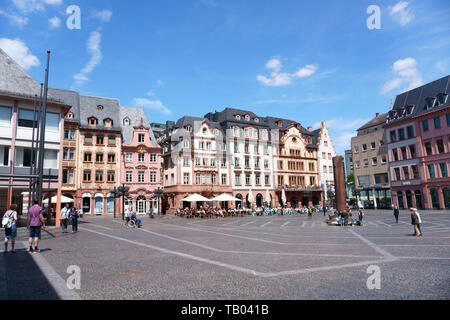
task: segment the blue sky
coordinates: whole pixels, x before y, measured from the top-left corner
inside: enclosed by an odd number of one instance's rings
[[[341,0],[327,1],[199,0],[129,1],[109,0],[0,0],[0,46],[15,59],[38,81],[43,81],[47,49],[52,51],[50,87],[78,90],[81,94],[118,98],[122,105],[144,107],[151,122],[175,120],[185,115],[202,116],[208,112],[232,107],[250,110],[262,116],[270,115],[293,119],[305,126],[318,127],[321,120],[327,120],[338,153],[342,154],[349,146],[356,129],[375,116],[376,112],[388,112],[396,95],[406,90],[450,74],[450,6],[448,0],[412,1]],[[81,10],[81,29],[68,30],[66,8],[76,4]],[[378,5],[381,13],[381,29],[369,30],[366,22],[370,15],[366,11],[369,5]]]

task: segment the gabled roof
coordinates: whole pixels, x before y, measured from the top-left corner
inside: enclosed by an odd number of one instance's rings
[[[73,121],[80,121],[80,96],[78,92],[69,90],[57,89],[53,88],[49,88],[49,94],[50,94],[58,100],[70,106],[71,106],[70,113],[71,111],[74,115]]]
[[[41,87],[40,84],[25,71],[22,67],[0,48],[0,93],[17,97],[22,97],[28,99],[33,99],[36,94],[39,99]],[[47,97],[49,103],[58,103],[62,104],[57,98],[53,96],[49,90]]]
[[[374,118],[357,130],[358,131],[366,129],[377,126],[383,124],[385,124],[387,119],[388,113],[384,113],[386,114],[378,115],[380,116]]]
[[[389,123],[393,123],[405,119],[415,117],[428,112],[431,110],[435,110],[450,106],[450,75],[444,77],[409,91],[403,93],[397,96],[392,109],[388,114],[390,114]],[[427,102],[427,98],[435,99],[439,94],[447,94],[447,100],[445,104],[428,109],[426,108]]]
[[[120,123],[122,127],[122,133],[124,144],[128,145],[132,142],[134,131],[134,127],[137,127],[141,125],[141,118],[142,120],[142,124],[149,129],[150,139],[154,147],[158,146],[158,145],[145,112],[143,108],[130,107],[120,106]],[[130,119],[130,124],[126,126],[122,121],[126,118]]]
[[[87,96],[80,95],[80,123],[82,128],[91,128],[88,123],[88,118],[94,117],[98,119],[98,126],[95,128],[99,128],[102,130],[121,131],[120,107],[119,100],[115,99]],[[110,118],[113,122],[113,128],[106,128],[104,125],[103,120]],[[103,106],[103,110],[98,110],[99,105]]]

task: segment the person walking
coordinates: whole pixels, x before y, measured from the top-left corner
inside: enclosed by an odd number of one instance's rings
[[[8,251],[8,245],[10,239],[11,241],[12,253],[15,253],[15,239],[17,235],[17,223],[18,219],[17,214],[17,206],[16,204],[12,204],[7,212],[4,214],[2,223],[5,229],[4,252],[7,253]]]
[[[362,226],[363,222],[364,214],[362,208],[359,208],[358,213],[358,220],[359,226]]]
[[[38,246],[41,233],[41,228],[45,231],[45,224],[43,214],[43,209],[39,205],[39,201],[34,199],[34,205],[28,210],[29,218],[28,220],[30,232],[29,237],[29,249],[30,253],[41,253]],[[34,250],[32,244],[34,239]]]
[[[327,208],[324,204],[323,209],[323,216],[325,217],[326,216]]]
[[[398,206],[394,206],[394,214],[396,221],[397,224],[399,220],[398,221],[399,217],[399,210]]]
[[[413,235],[417,236],[417,237],[421,235],[418,227],[419,223],[419,218],[414,209],[415,208],[410,208],[411,214],[411,222],[414,228],[414,233]]]
[[[68,221],[70,213],[70,210],[68,202],[63,209],[61,211],[61,223],[62,233],[68,233],[67,231]]]
[[[421,226],[422,222],[421,217],[417,209],[415,208],[413,208],[414,211],[417,216],[418,220],[418,224],[417,227],[419,231],[421,237],[422,235],[423,237],[423,234],[421,230]]]
[[[70,214],[72,225],[72,233],[77,233],[78,231],[78,212],[76,208],[72,208]]]

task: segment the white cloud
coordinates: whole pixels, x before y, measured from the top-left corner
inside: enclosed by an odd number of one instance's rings
[[[1,10],[0,11],[0,15],[2,15],[8,18],[15,24],[21,27],[26,25],[28,22],[28,18],[19,16],[18,15],[10,14]]]
[[[148,91],[150,92],[147,92],[147,95],[151,97],[154,97],[155,95],[156,94],[152,91]]]
[[[92,14],[93,19],[94,18],[97,18],[106,23],[110,21],[113,13],[111,10],[105,10],[101,11],[97,11]]]
[[[391,17],[398,23],[403,26],[407,25],[410,21],[411,22],[414,17],[409,7],[409,3],[405,1],[400,1],[392,7],[389,7]]]
[[[59,18],[55,16],[55,17],[52,18],[48,20],[49,22],[49,28],[51,29],[55,29],[60,27],[61,26],[61,22],[60,18]]]
[[[163,86],[165,84],[163,80],[158,79],[156,84],[158,85],[156,86]]]
[[[311,65],[307,65],[306,67],[302,68],[298,71],[295,73],[296,77],[301,78],[308,77],[312,75],[316,72],[317,68],[317,66]]]
[[[160,100],[151,100],[144,98],[137,98],[133,99],[133,104],[139,107],[145,108],[150,110],[168,115],[172,115],[172,111],[167,108],[163,104]]]
[[[417,68],[417,61],[413,58],[408,58],[404,59],[401,59],[394,62],[392,69],[396,76],[394,79],[392,79],[385,83],[382,89],[382,93],[385,94],[406,84],[408,86],[403,90],[407,91],[423,85],[423,80]]]
[[[292,75],[287,73],[278,73],[274,72],[270,74],[271,78],[266,77],[266,76],[259,75],[257,76],[257,80],[267,86],[284,86],[288,85],[292,83]]]
[[[300,69],[296,72],[292,74],[290,73],[280,73],[282,66],[281,59],[276,58],[269,60],[266,64],[266,68],[274,71],[267,77],[263,75],[258,75],[257,78],[258,81],[267,86],[283,86],[290,85],[295,78],[303,78],[308,77],[314,74],[317,70],[317,66],[312,65],[308,65]]]
[[[397,88],[402,85],[403,81],[404,80],[400,78],[396,78],[391,80],[390,80],[383,86],[382,93],[384,94],[389,92]]]
[[[275,72],[279,72],[281,70],[282,66],[281,61],[278,59],[272,59],[268,61],[266,65],[266,68],[275,70],[273,71]]]
[[[90,33],[90,35],[86,45],[87,45],[87,50],[91,57],[89,61],[85,67],[81,71],[81,72],[75,75],[74,78],[76,81],[76,86],[79,86],[89,79],[87,75],[90,74],[101,61],[103,57],[100,45],[102,36],[100,32],[96,31]]]
[[[60,5],[63,3],[62,0],[13,0],[14,5],[20,10],[25,13],[29,12],[40,11],[44,11],[45,9],[45,5]]]
[[[0,38],[0,47],[14,60],[23,68],[27,70],[32,67],[40,65],[39,59],[31,53],[29,49],[23,41],[19,39]]]

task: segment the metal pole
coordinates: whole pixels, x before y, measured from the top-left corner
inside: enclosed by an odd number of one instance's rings
[[[124,218],[124,208],[125,192],[125,184],[123,184],[122,187],[123,188],[122,191],[122,220],[126,220]]]
[[[32,186],[32,179],[31,177],[33,173],[33,168],[35,161],[35,148],[34,150],[35,144],[35,133],[36,115],[37,95],[35,95],[34,103],[33,116],[33,120],[32,139],[32,146],[31,151],[32,155],[31,157],[32,161],[30,167],[29,191],[28,194],[28,210],[31,206]]]
[[[43,112],[41,115],[41,131],[39,151],[39,173],[38,196],[39,204],[42,208],[42,199],[43,177],[44,163],[43,165],[44,157],[45,131],[46,121],[47,104],[48,84],[49,67],[50,59],[50,51],[47,51],[47,66],[45,72],[45,80],[43,98]]]
[[[117,190],[115,186],[114,189],[114,219],[116,219],[116,204],[117,194]]]

